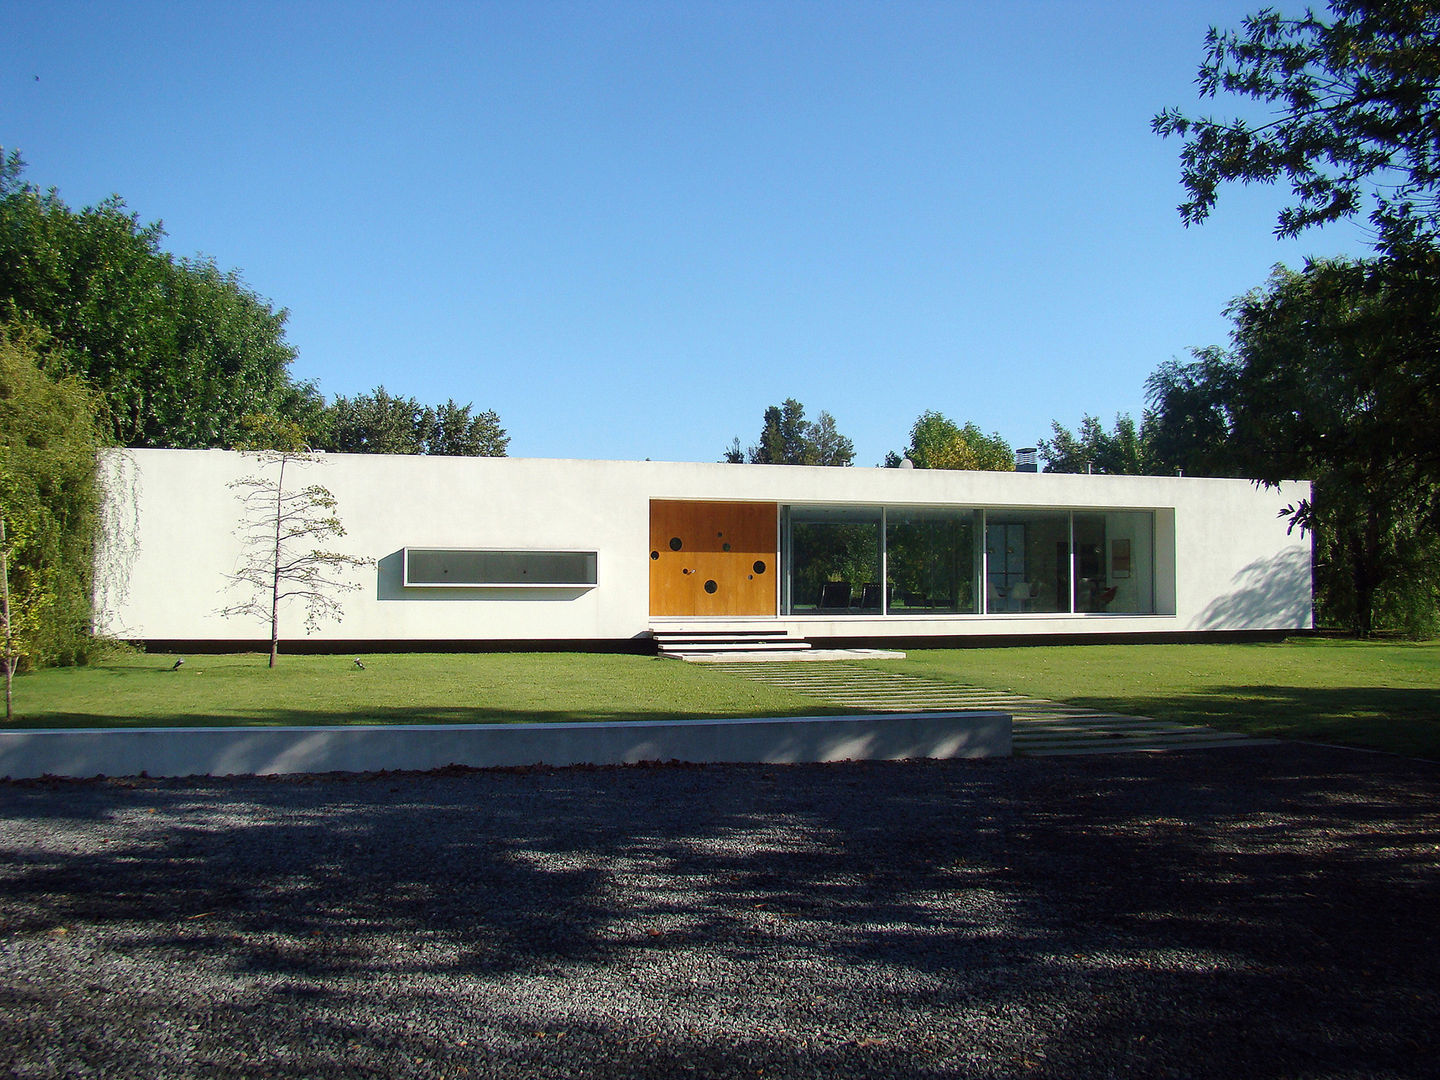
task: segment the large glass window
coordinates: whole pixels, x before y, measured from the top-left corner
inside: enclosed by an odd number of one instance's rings
[[[991,613],[1070,612],[1070,516],[1068,512],[1042,511],[990,511],[986,518],[986,611]]]
[[[1075,610],[1079,612],[1150,613],[1154,612],[1153,569],[1153,514],[1149,512],[1117,511],[1102,513],[1075,513],[1074,518],[1076,577]]]
[[[798,614],[882,614],[883,592],[881,585],[881,511],[877,508],[794,508],[786,514],[788,569],[787,611]]]
[[[783,509],[783,610],[788,614],[925,616],[962,614],[1085,613],[1148,614],[1155,611],[1154,514],[1148,511],[1007,510],[791,506]]]
[[[897,509],[886,512],[886,560],[889,614],[900,615],[969,614],[978,612],[978,512],[969,510],[931,510]]]

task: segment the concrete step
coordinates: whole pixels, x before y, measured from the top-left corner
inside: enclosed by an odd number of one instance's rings
[[[661,653],[693,652],[804,650],[811,648],[810,642],[791,640],[760,640],[738,641],[710,640],[698,641],[688,639],[683,641],[667,641],[659,643],[658,648]]]
[[[769,654],[810,650],[810,643],[799,637],[792,637],[786,629],[764,630],[705,629],[652,629],[650,633],[660,655],[681,658],[697,655],[764,653]]]
[[[764,630],[706,629],[685,629],[663,630],[651,628],[650,635],[654,640],[661,641],[680,639],[691,640],[768,640],[788,638],[790,635],[787,629]]]

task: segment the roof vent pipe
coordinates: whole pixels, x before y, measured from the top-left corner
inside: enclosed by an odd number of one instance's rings
[[[1036,447],[1019,448],[1015,453],[1015,472],[1038,473],[1038,452]]]

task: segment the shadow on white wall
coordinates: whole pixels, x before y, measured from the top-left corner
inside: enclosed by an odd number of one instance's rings
[[[1241,629],[1276,629],[1309,628],[1312,624],[1312,598],[1311,559],[1308,547],[1292,546],[1274,555],[1251,563],[1234,576],[1230,592],[1213,600],[1197,618],[1196,628],[1208,630]]]

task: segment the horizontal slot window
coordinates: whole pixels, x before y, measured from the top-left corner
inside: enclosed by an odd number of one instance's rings
[[[487,587],[593,587],[597,584],[598,554],[594,551],[567,551],[425,548],[407,548],[404,553],[404,586],[411,587],[482,588]]]

